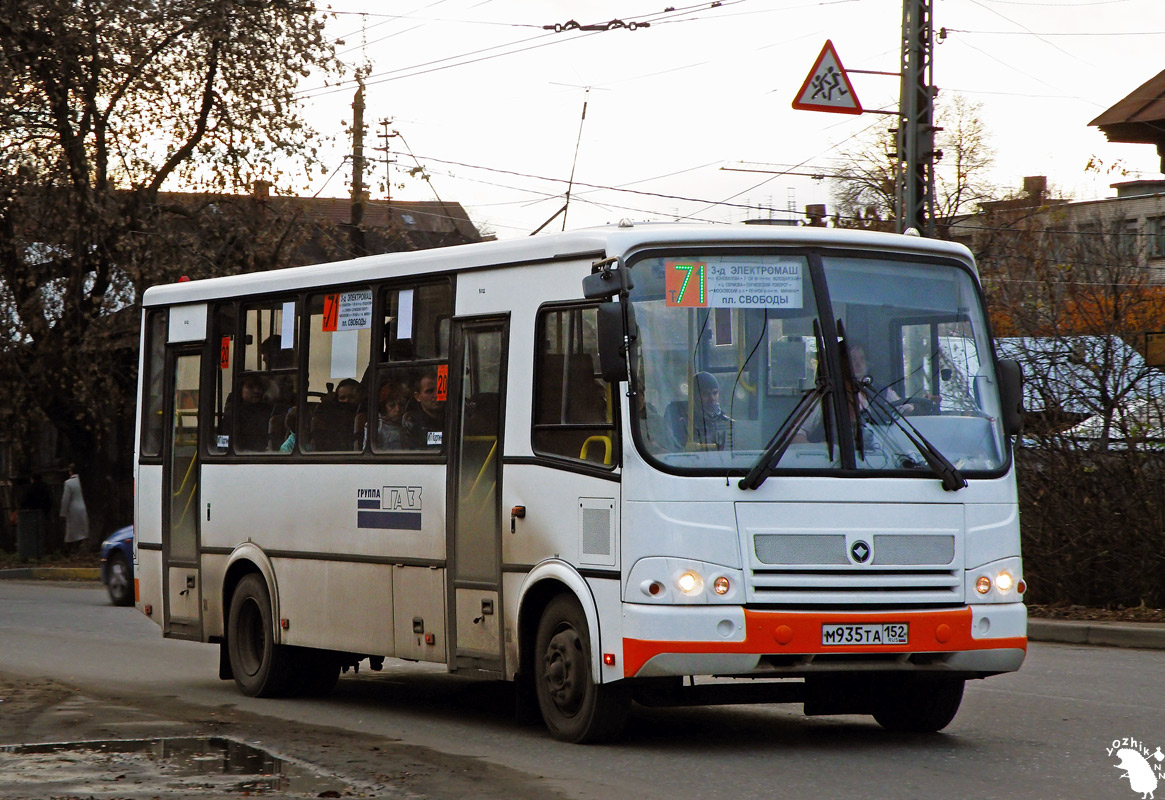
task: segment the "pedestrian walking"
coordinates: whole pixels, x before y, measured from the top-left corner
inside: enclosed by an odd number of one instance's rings
[[[74,465],[70,464],[68,468],[69,476],[63,484],[63,491],[60,508],[60,517],[64,518],[66,527],[64,540],[66,551],[79,550],[82,542],[89,536],[89,521],[79,478],[76,474]]]

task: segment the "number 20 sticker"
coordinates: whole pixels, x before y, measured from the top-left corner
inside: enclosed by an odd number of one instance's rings
[[[436,401],[443,402],[447,401],[448,385],[448,364],[442,364],[437,366],[437,374]]]

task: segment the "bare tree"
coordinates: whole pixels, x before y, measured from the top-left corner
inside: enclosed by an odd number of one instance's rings
[[[936,217],[942,231],[944,222],[973,210],[978,203],[995,198],[999,192],[987,177],[994,160],[994,152],[981,117],[982,106],[954,93],[949,101],[939,106],[936,123]],[[831,186],[833,202],[841,225],[893,230],[896,211],[895,187],[899,166],[894,128],[890,125],[872,128],[842,151],[837,160],[836,175]]]
[[[8,0],[0,17],[0,375],[15,424],[25,442],[47,423],[60,436],[65,457],[76,461],[94,502],[96,527],[108,524],[100,506],[109,492],[109,473],[128,470],[132,441],[109,422],[132,408],[136,363],[137,304],[145,287],[186,274],[194,277],[268,267],[286,262],[291,227],[272,208],[221,199],[188,200],[163,189],[233,193],[256,179],[283,180],[280,164],[297,162],[311,168],[315,135],[300,116],[295,94],[304,75],[335,69],[334,53],[313,6],[292,0],[79,0]]]

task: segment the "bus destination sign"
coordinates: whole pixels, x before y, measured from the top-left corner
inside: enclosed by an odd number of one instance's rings
[[[799,260],[777,261],[768,260],[763,263],[734,262],[676,261],[667,263],[665,271],[665,302],[668,307],[695,308],[764,308],[801,309],[803,304],[801,264]]]

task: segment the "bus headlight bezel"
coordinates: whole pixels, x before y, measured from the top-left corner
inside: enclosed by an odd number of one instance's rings
[[[709,604],[739,604],[744,602],[744,575],[742,571],[721,565],[687,559],[664,557],[646,557],[636,562],[630,572],[624,597],[627,602],[670,605]]]
[[[1022,576],[1022,562],[1018,556],[991,562],[966,572],[966,596],[969,603],[1008,603],[1021,602],[1027,586]]]

